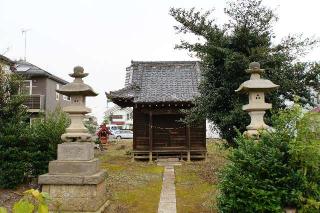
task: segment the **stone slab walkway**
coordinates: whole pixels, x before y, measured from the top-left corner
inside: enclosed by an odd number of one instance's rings
[[[158,213],[175,213],[177,212],[176,207],[176,202],[175,183],[175,179],[174,166],[179,165],[181,165],[181,163],[175,159],[167,159],[162,161],[162,160],[158,161],[158,165],[163,166],[164,166],[163,182],[162,186],[162,190],[161,192],[159,205],[158,209]]]

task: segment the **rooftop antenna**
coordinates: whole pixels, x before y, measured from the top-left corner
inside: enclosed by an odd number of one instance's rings
[[[32,29],[23,29],[21,30],[22,34],[23,36],[24,34],[24,60],[26,63],[26,58],[27,44],[27,32],[31,30]]]

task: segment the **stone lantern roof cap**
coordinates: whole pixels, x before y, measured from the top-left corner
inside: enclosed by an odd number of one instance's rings
[[[265,91],[267,92],[272,91],[279,87],[280,86],[275,84],[269,80],[265,79],[258,79],[256,80],[250,80],[246,81],[240,85],[240,87],[236,90],[234,91],[239,92],[241,92],[246,93],[250,91]]]
[[[63,86],[59,89],[56,90],[58,93],[69,96],[76,95],[92,96],[96,96],[99,94],[95,92],[94,91],[89,85],[88,85],[83,82],[82,78],[88,76],[88,73],[84,73],[84,69],[82,67],[78,66],[74,68],[74,72],[72,74],[68,74],[72,77],[75,78],[74,81]]]
[[[251,73],[251,79],[246,81],[240,85],[236,92],[248,93],[250,91],[263,91],[268,92],[274,90],[280,86],[273,83],[273,82],[267,79],[261,79],[260,76],[264,71],[263,69],[260,69],[260,64],[257,62],[253,62],[249,64],[249,69],[245,70],[249,73]]]

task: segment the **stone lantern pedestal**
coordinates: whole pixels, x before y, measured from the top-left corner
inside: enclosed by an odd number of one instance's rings
[[[266,110],[272,108],[272,104],[266,103],[265,100],[265,93],[273,90],[279,87],[279,86],[266,79],[262,79],[260,75],[265,71],[260,68],[260,64],[257,62],[251,62],[247,71],[247,72],[251,74],[250,80],[246,81],[240,85],[236,92],[247,93],[249,96],[249,104],[244,105],[243,108],[244,111],[248,112],[251,118],[251,123],[247,126],[247,130],[244,134],[250,137],[258,137],[258,129],[267,129],[268,125],[265,124],[264,119],[264,115]]]
[[[71,212],[102,212],[107,204],[106,197],[106,172],[100,169],[99,160],[94,157],[94,144],[91,140],[91,136],[88,131],[84,126],[82,120],[85,114],[89,113],[91,110],[85,107],[85,97],[98,95],[93,91],[91,87],[83,83],[82,78],[88,75],[80,67],[76,67],[73,74],[69,74],[76,79],[72,82],[62,87],[58,92],[71,97],[71,105],[64,108],[64,111],[70,115],[71,123],[64,134],[61,137],[64,143],[58,145],[57,160],[49,162],[49,173],[39,176],[38,184],[42,184],[42,191],[48,193],[52,201],[49,207],[50,211]]]

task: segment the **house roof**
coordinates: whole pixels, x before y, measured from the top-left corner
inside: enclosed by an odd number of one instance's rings
[[[127,68],[126,81],[125,87],[119,90],[106,93],[108,98],[115,102],[115,103],[120,100],[130,101],[132,103],[153,103],[176,102],[191,102],[195,97],[199,95],[198,87],[200,82],[201,75],[199,62],[195,61],[132,61],[131,66]]]
[[[69,82],[65,80],[50,73],[28,62],[20,60],[15,62],[16,73],[20,74],[28,78],[31,77],[46,77],[55,81],[62,84],[66,84]]]
[[[134,110],[130,107],[122,108],[120,106],[116,105],[114,105],[114,106],[107,109],[104,113],[106,116],[109,116],[114,113],[118,111],[123,111],[127,113],[130,113]]]
[[[9,65],[11,66],[14,65],[14,61],[13,61],[6,57],[0,54],[0,61],[4,62]]]

